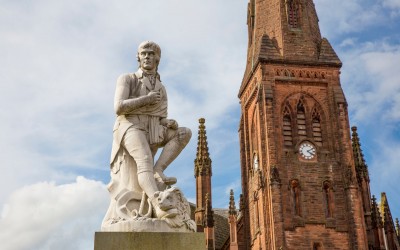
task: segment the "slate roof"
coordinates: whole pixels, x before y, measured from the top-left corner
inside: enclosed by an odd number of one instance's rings
[[[223,246],[226,241],[229,237],[230,232],[228,220],[229,213],[229,209],[213,208],[214,214],[214,224],[215,240],[215,244],[216,250],[222,249]],[[194,221],[194,212],[196,208],[196,205],[192,203],[189,203],[191,208],[191,217]]]

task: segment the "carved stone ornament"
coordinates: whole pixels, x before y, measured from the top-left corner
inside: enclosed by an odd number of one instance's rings
[[[271,169],[271,183],[281,183],[280,177],[279,176],[279,172],[277,168],[275,167],[277,166],[273,166]]]
[[[101,225],[101,231],[144,232],[196,232],[196,223],[190,219],[190,206],[180,189],[170,186],[177,182],[176,177],[166,177],[163,172],[180,153],[190,140],[191,132],[189,128],[179,127],[175,120],[167,118],[167,100],[166,91],[161,81],[157,70],[161,55],[161,48],[155,43],[148,40],[139,45],[137,56],[139,68],[136,72],[121,75],[117,81],[114,103],[115,112],[117,116],[113,131],[113,142],[110,163],[111,180],[108,186],[111,200],[110,205]],[[157,160],[154,158],[159,148],[163,149]]]
[[[196,226],[194,221],[190,219],[190,207],[188,202],[179,189],[180,188],[173,187],[156,193],[157,203],[159,208],[154,207],[144,192],[140,200],[136,199],[133,191],[129,191],[115,201],[110,202],[115,204],[115,216],[112,216],[112,211],[108,211],[106,217],[109,220],[104,220],[102,226],[102,231],[144,232],[196,232]],[[159,209],[163,215],[161,218],[156,218],[155,209]]]
[[[356,183],[356,179],[353,173],[352,167],[350,165],[348,166],[347,167],[345,173],[346,176],[345,177],[346,182],[347,186],[347,187],[354,186]]]

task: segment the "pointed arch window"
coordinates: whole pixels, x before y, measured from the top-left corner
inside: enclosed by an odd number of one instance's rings
[[[258,137],[256,123],[257,125],[257,117],[255,114],[253,121],[252,120],[251,133],[251,141],[252,151],[256,151],[258,147]]]
[[[321,122],[320,115],[316,109],[314,109],[312,116],[312,127],[313,137],[315,142],[318,146],[322,146],[322,139]]]
[[[291,180],[290,184],[291,194],[293,202],[293,206],[294,214],[297,216],[301,216],[301,211],[300,196],[301,194],[299,182],[298,180]]]
[[[259,216],[260,216],[259,213],[259,207],[258,196],[257,192],[254,192],[253,196],[254,202],[254,217],[255,221],[254,226],[255,226],[254,230],[255,228],[255,232],[256,234],[259,230],[260,219]]]
[[[328,218],[332,218],[333,216],[334,205],[333,198],[333,190],[332,185],[329,181],[325,181],[323,184],[324,200],[325,200],[326,216]]]
[[[259,170],[259,162],[258,157],[256,153],[254,153],[253,158],[253,171],[255,172]]]
[[[292,128],[292,123],[290,113],[288,107],[285,107],[284,113],[283,116],[283,131],[284,145],[287,146],[291,146],[293,145]]]
[[[307,133],[306,130],[306,124],[305,109],[302,100],[299,100],[297,107],[297,127],[299,138],[300,140],[306,138]]]
[[[288,19],[288,23],[291,28],[299,28],[299,5],[296,0],[287,0],[287,7]]]
[[[253,161],[250,168],[249,169],[252,177],[254,177],[255,172],[256,174],[256,170],[255,168],[259,166],[257,151],[258,151],[258,141],[257,122],[257,114],[256,116],[254,112],[254,115],[251,126],[251,136],[250,140],[251,152],[253,152],[252,161]]]
[[[311,249],[316,250],[321,250],[322,248],[321,243],[313,243],[313,248]]]

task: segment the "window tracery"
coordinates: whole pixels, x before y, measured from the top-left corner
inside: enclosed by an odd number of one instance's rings
[[[300,197],[301,192],[300,190],[300,186],[298,180],[291,180],[290,185],[292,197],[293,202],[293,206],[294,214],[297,216],[301,216],[301,212]]]
[[[321,122],[320,115],[316,109],[314,107],[314,110],[312,116],[312,126],[313,138],[315,142],[318,146],[322,146],[322,137],[321,126]]]
[[[313,246],[313,250],[321,250],[322,248],[320,243],[314,243]]]
[[[252,125],[251,132],[251,141],[252,151],[256,151],[257,149],[258,141],[256,128],[255,123],[255,122],[254,120]]]
[[[333,191],[331,183],[329,181],[325,181],[323,184],[323,188],[324,196],[326,211],[326,217],[329,218],[333,217],[333,211],[334,207],[333,198]]]
[[[293,144],[292,129],[291,116],[288,107],[285,107],[283,115],[283,131],[284,145],[287,146],[292,146]]]
[[[288,19],[288,23],[291,28],[299,28],[299,5],[297,1],[295,0],[287,0],[287,9]]]
[[[254,221],[255,219],[254,227],[254,231],[256,234],[259,230],[260,220],[259,215],[260,217],[259,213],[258,202],[258,196],[257,192],[254,192],[253,197],[254,205],[253,203],[254,207]]]
[[[307,134],[306,127],[306,121],[305,110],[304,105],[302,99],[300,99],[297,105],[297,129],[299,137],[300,140],[305,139]]]

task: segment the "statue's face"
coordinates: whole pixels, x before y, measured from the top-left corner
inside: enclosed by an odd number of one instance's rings
[[[152,70],[156,69],[157,66],[156,55],[153,49],[149,48],[141,48],[138,53],[139,57],[140,68],[147,70]]]

